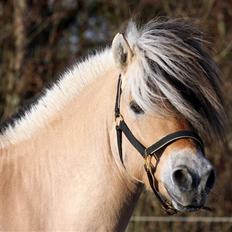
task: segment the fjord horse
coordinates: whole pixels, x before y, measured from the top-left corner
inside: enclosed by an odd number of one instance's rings
[[[191,211],[203,208],[209,192],[213,186],[215,179],[214,169],[204,154],[204,146],[201,137],[206,141],[221,137],[223,133],[224,112],[220,90],[220,83],[215,63],[205,51],[201,33],[187,23],[179,20],[168,20],[160,22],[154,20],[139,28],[133,23],[129,24],[125,33],[116,35],[111,46],[69,69],[53,86],[45,90],[43,95],[34,103],[29,106],[16,118],[12,118],[1,127],[0,142],[0,231],[59,231],[63,230],[84,232],[89,231],[121,231],[125,229],[139,196],[143,189],[153,190],[165,210],[169,213],[180,211]]]

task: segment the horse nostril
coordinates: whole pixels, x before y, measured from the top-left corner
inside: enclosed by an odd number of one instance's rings
[[[211,189],[212,189],[213,186],[215,182],[215,174],[214,170],[211,170],[209,173],[206,183],[206,187],[205,185],[206,189],[210,190]]]
[[[175,184],[183,191],[190,191],[192,188],[192,182],[193,180],[191,175],[188,171],[188,170],[184,168],[182,169],[178,169],[173,172],[172,177]]]

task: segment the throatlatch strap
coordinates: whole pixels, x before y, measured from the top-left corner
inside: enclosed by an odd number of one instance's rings
[[[122,133],[121,129],[120,129],[116,127],[117,139],[118,150],[120,159],[122,163],[123,164],[125,163],[123,163],[122,148]]]
[[[142,145],[136,138],[132,133],[128,127],[124,120],[121,120],[119,124],[116,128],[118,127],[119,130],[121,130],[130,142],[143,157],[144,157],[145,153],[145,148],[146,150],[145,146]]]

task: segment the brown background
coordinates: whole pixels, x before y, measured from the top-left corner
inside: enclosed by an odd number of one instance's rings
[[[192,22],[209,34],[210,47],[211,53],[220,68],[229,122],[227,136],[227,141],[222,148],[211,146],[208,150],[208,155],[216,167],[217,173],[217,182],[208,204],[215,208],[215,212],[199,212],[178,216],[232,216],[232,175],[231,171],[232,165],[232,134],[231,130],[232,118],[232,33],[232,0],[223,0],[150,0],[123,1],[115,0],[49,0],[45,1],[41,0],[11,0],[6,1],[0,0],[0,121],[2,122],[16,111],[21,105],[26,104],[42,89],[45,84],[55,79],[69,66],[82,56],[87,54],[95,49],[109,45],[113,37],[130,17],[137,17],[142,22],[157,16],[161,16],[191,18]],[[200,222],[196,223],[172,222],[131,222],[128,227],[128,231],[232,231],[232,223],[206,223]],[[153,195],[149,193],[144,193],[135,211],[135,215],[159,216],[163,214]]]

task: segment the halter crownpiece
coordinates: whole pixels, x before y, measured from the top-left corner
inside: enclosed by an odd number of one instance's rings
[[[115,106],[115,118],[116,126],[117,140],[118,150],[121,162],[123,163],[122,146],[122,132],[128,140],[141,155],[144,159],[144,167],[147,174],[150,185],[154,193],[158,199],[161,203],[162,207],[166,212],[167,214],[171,215],[177,213],[177,210],[167,201],[162,197],[158,190],[158,181],[155,179],[154,174],[157,168],[160,159],[161,158],[157,156],[156,152],[169,145],[177,140],[184,138],[190,138],[197,142],[204,154],[204,145],[202,140],[199,135],[192,131],[184,130],[179,131],[169,134],[153,144],[152,146],[146,147],[136,138],[130,130],[120,112],[120,102],[122,90],[121,87],[122,82],[121,77],[121,73],[118,79],[116,99]],[[156,159],[156,163],[154,167],[151,162],[152,155]]]

